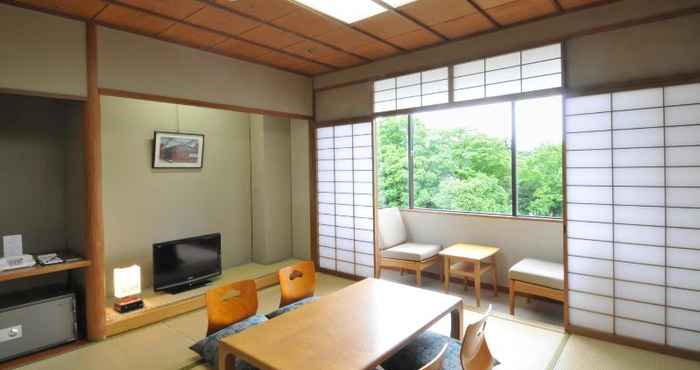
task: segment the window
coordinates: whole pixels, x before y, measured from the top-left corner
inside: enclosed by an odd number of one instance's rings
[[[517,160],[518,215],[557,217],[562,217],[562,100],[561,96],[547,97],[515,101],[515,113]]]
[[[497,56],[471,61],[453,66],[454,101],[461,101],[477,99],[559,87],[562,87],[561,48],[560,43]]]
[[[413,128],[413,161],[414,207],[419,208],[511,214],[511,103],[498,103],[493,104],[415,114],[410,117]]]
[[[408,115],[379,118],[375,122],[382,128],[378,133],[377,141],[378,145],[377,155],[379,159],[378,164],[378,175],[379,183],[381,188],[379,194],[379,207],[384,208],[393,207],[408,208],[409,204],[408,157]]]
[[[557,95],[540,98],[523,99],[439,110],[377,119],[380,207],[421,208],[452,211],[550,217],[562,217],[562,97]]]
[[[472,100],[542,90],[558,88],[562,86],[562,62],[561,43],[549,45],[471,61],[448,67],[443,67],[381,80],[374,81],[374,113],[380,113],[447,103]],[[453,84],[449,86],[450,79]]]
[[[393,111],[398,110],[445,103],[449,103],[449,96],[448,67],[443,67],[436,69],[404,75],[374,82],[374,90],[375,112]]]

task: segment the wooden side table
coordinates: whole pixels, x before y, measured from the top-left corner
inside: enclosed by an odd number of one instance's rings
[[[494,247],[460,243],[451,246],[438,253],[443,256],[444,276],[444,290],[446,294],[449,290],[450,276],[460,276],[465,278],[465,284],[468,284],[468,279],[474,280],[475,290],[476,305],[480,307],[481,289],[481,275],[486,272],[491,271],[494,296],[498,296],[496,255],[501,249]],[[488,260],[488,264],[483,262]]]

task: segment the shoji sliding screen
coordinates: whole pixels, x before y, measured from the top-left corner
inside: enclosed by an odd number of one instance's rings
[[[700,83],[570,98],[566,102],[568,278],[571,325],[654,343],[694,351],[700,351]]]
[[[316,129],[316,145],[317,193],[319,264],[321,268],[357,276],[369,277],[374,275],[374,235],[372,123],[358,123],[319,128]]]

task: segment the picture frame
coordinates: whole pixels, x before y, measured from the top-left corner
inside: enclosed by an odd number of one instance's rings
[[[155,131],[153,141],[153,155],[152,168],[157,169],[199,169],[203,168],[204,146],[204,135],[191,133],[181,133],[162,131]]]

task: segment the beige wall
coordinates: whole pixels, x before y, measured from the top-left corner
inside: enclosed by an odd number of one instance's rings
[[[604,33],[600,33],[573,39],[567,42],[567,79],[569,88],[587,88],[610,84],[655,78],[662,78],[679,74],[700,73],[700,47],[698,47],[698,35],[700,35],[700,14],[691,15],[618,30]]]
[[[0,218],[0,235],[22,234],[24,251],[31,254],[47,253],[72,247],[82,250],[81,245],[72,245],[68,241],[80,243],[68,235],[84,232],[79,219],[73,220],[72,205],[81,201],[82,195],[76,194],[74,184],[85,176],[81,173],[82,164],[72,162],[74,158],[73,143],[79,139],[78,133],[81,125],[80,117],[69,113],[81,110],[81,103],[42,98],[7,95],[0,95],[0,109],[3,117],[0,121],[0,168],[1,172],[0,191],[2,195]]]
[[[221,231],[223,263],[224,268],[248,262],[251,258],[250,122],[248,114],[188,106],[110,97],[102,97],[102,131],[103,203],[105,222],[105,252],[108,293],[112,291],[111,275],[112,268],[136,263],[142,266],[143,286],[152,286],[152,243]],[[151,168],[153,134],[155,130],[175,131],[179,129],[183,132],[192,132],[205,134],[204,169],[156,170]]]
[[[252,165],[253,169],[252,185],[253,189],[253,257],[254,262],[267,264],[290,258],[292,254],[293,243],[292,239],[291,168],[290,154],[291,150],[290,119],[252,115],[251,124]]]
[[[0,88],[9,89],[25,90],[43,93],[80,96],[86,96],[85,30],[85,24],[82,22],[31,11],[0,3],[0,72]]]
[[[290,124],[291,128],[291,191],[292,216],[291,219],[292,225],[293,257],[306,260],[311,258],[310,250],[311,246],[310,233],[310,169],[309,122],[305,120],[299,120],[293,119]]]
[[[316,114],[315,119],[320,122],[346,118],[351,118],[371,115],[373,110],[372,84],[368,82],[364,82],[343,87],[316,92]]]
[[[500,248],[501,252],[497,258],[499,285],[507,286],[507,272],[509,268],[523,258],[536,258],[561,263],[563,259],[563,228],[562,223],[522,220],[513,220],[491,217],[483,217],[467,215],[438,213],[421,211],[403,211],[402,215],[411,239],[417,242],[438,243],[446,247],[459,242],[463,242],[490,245]],[[485,281],[490,283],[490,278],[486,277]]]
[[[291,113],[311,115],[312,107],[311,79],[307,77],[178,45],[116,30],[100,27],[98,31],[99,69],[99,87],[165,96]]]

